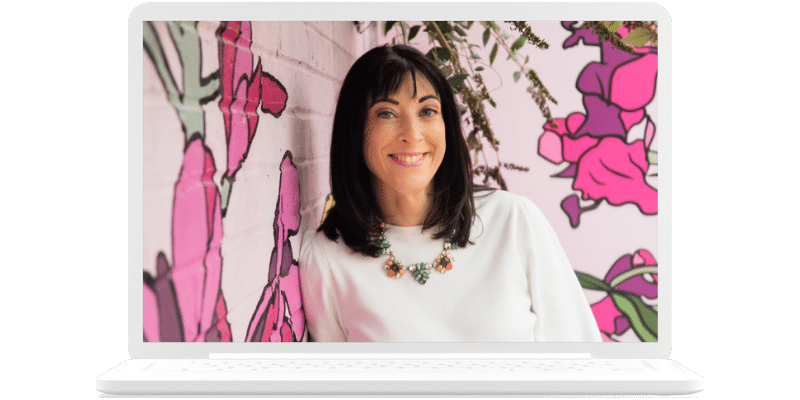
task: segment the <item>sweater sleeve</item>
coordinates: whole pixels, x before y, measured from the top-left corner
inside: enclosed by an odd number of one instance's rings
[[[305,232],[301,246],[299,261],[300,285],[304,312],[310,337],[309,341],[326,342],[340,342],[347,341],[346,335],[340,324],[338,303],[329,274],[329,265],[324,250],[318,241],[314,231]]]
[[[529,199],[521,197],[522,229],[520,241],[528,271],[528,279],[532,302],[532,310],[537,316],[537,322],[534,328],[534,336],[538,342],[598,342],[602,341],[596,321],[575,273],[553,229],[540,209]]]

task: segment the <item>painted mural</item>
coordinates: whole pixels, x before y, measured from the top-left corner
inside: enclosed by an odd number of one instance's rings
[[[155,276],[144,271],[144,341],[233,341],[221,281],[224,264],[221,250],[225,217],[233,190],[236,174],[244,165],[262,113],[278,119],[286,106],[288,92],[278,79],[262,69],[260,58],[253,62],[251,22],[222,22],[216,32],[219,70],[202,77],[201,52],[209,49],[201,45],[196,22],[167,22],[169,38],[160,37],[152,23],[144,23],[144,50],[157,71],[162,85],[181,123],[185,144],[180,173],[175,183],[172,218],[172,261],[162,251],[157,255]],[[296,263],[289,238],[297,234],[300,220],[299,205],[299,176],[290,151],[285,151],[280,168],[280,187],[273,225],[275,246],[273,250],[262,297],[253,313],[246,341],[297,341],[303,339],[305,330]],[[227,168],[219,183],[214,181],[215,168],[214,155],[206,143],[206,113],[201,106],[217,100],[224,124],[226,152]],[[173,45],[180,59],[182,90],[180,90],[169,64],[164,42]]]
[[[605,206],[636,205],[644,218],[658,213],[657,190],[650,182],[657,177],[657,152],[652,150],[656,127],[645,107],[653,101],[656,91],[658,49],[650,44],[635,48],[633,53],[625,52],[602,40],[592,30],[580,28],[577,21],[564,21],[561,26],[572,33],[563,43],[564,50],[580,45],[600,47],[601,58],[585,66],[576,80],[575,87],[582,94],[584,109],[555,120],[555,125],[545,124],[539,140],[538,154],[553,163],[566,167],[553,178],[573,180],[572,188],[576,191],[561,200],[561,207],[573,229],[579,229],[581,215]],[[602,279],[583,273],[577,273],[584,289],[607,292],[607,296],[591,306],[605,341],[615,341],[631,328],[641,341],[657,341],[657,292],[658,276],[657,263],[652,253],[646,249],[638,249],[613,261]],[[618,32],[621,36],[628,34],[623,26]],[[591,204],[581,206],[580,200]]]

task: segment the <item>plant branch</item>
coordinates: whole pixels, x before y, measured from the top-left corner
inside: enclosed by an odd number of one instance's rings
[[[482,153],[484,159],[487,163],[487,178],[490,176],[485,153],[479,139],[477,137],[477,132],[482,132],[482,136],[491,145],[495,152],[499,152],[499,141],[497,140],[486,116],[486,111],[482,101],[483,99],[479,96],[469,80],[465,80],[465,84],[461,86],[460,91],[465,101],[470,112],[473,129],[468,136],[468,144],[472,144],[475,149]],[[433,32],[437,42],[443,47],[447,49],[450,54],[449,60],[452,64],[456,74],[467,74],[466,70],[461,64],[459,60],[459,53],[455,47],[451,46],[447,38],[439,28],[435,21],[425,21],[424,24]],[[507,186],[501,174],[498,166],[495,170],[496,172],[492,175],[503,190],[507,190]],[[474,74],[477,84],[483,84],[478,74]],[[488,93],[483,85],[483,90],[488,98]]]
[[[580,28],[590,29],[599,36],[601,40],[609,42],[616,48],[630,54],[636,54],[633,48],[627,44],[623,43],[621,39],[617,37],[616,32],[612,32],[600,22],[596,21],[584,21]]]
[[[547,99],[557,105],[557,101],[549,92],[533,69],[525,67],[519,60],[516,53],[510,49],[507,43],[498,33],[499,29],[495,23],[488,24],[495,39],[496,43],[500,43],[509,56],[517,65],[520,69],[520,73],[524,73],[526,77],[531,83],[527,90],[531,94],[533,99],[536,103],[545,118],[547,123],[555,126],[557,125],[553,119],[552,114],[546,103]],[[549,47],[545,41],[545,48]],[[536,47],[543,47],[538,45]]]

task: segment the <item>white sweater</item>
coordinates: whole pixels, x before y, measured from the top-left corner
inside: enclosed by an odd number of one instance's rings
[[[304,235],[299,258],[300,280],[304,311],[312,341],[394,342],[601,342],[599,330],[576,276],[551,226],[536,205],[525,197],[502,191],[496,191],[486,196],[486,191],[476,194],[477,217],[469,238],[475,244],[451,251],[455,258],[453,269],[443,274],[433,270],[424,286],[407,273],[401,279],[389,278],[384,265],[389,256],[374,258],[353,252],[340,237],[335,243],[320,232],[309,231]],[[386,234],[395,257],[407,266],[421,262],[432,263],[442,251],[443,240],[432,240],[432,231],[422,232],[421,227],[402,227],[389,225]]]

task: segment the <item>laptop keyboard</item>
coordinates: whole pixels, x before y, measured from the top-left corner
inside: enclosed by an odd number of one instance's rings
[[[149,367],[148,371],[195,372],[204,372],[223,371],[227,372],[252,371],[258,372],[291,371],[418,371],[519,371],[542,372],[612,372],[617,371],[636,372],[650,371],[654,368],[639,360],[432,360],[320,360],[158,360]]]

